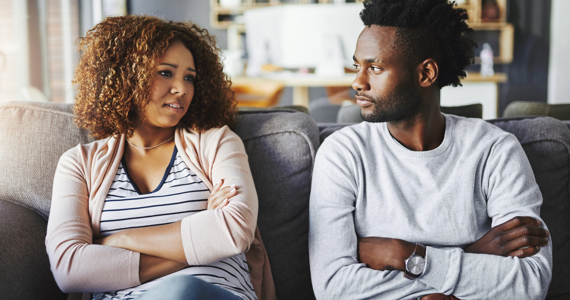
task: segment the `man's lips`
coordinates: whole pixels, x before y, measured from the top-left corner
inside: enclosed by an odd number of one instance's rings
[[[357,104],[362,107],[366,107],[372,105],[373,103],[372,99],[366,96],[362,95],[356,95]]]

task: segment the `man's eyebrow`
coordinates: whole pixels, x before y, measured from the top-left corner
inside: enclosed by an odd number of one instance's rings
[[[166,63],[162,63],[159,65],[166,65],[170,66],[174,68],[178,68],[178,65],[174,64]],[[187,68],[188,71],[196,72],[196,70],[192,68]]]
[[[367,58],[363,59],[364,63],[378,63],[381,61],[376,58]],[[356,63],[357,60],[355,56],[353,56],[353,61],[355,61]]]

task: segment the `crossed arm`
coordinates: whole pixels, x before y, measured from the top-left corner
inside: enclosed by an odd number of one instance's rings
[[[101,239],[95,240],[93,244],[97,244],[131,250],[140,253],[139,276],[141,283],[149,281],[172,273],[182,269],[188,266],[183,247],[181,237],[181,220],[170,224],[129,229],[121,231]],[[232,197],[238,193],[237,188],[233,185],[222,187],[225,181],[221,180],[218,184],[215,185],[208,199],[208,209],[220,209],[224,207],[228,204]]]
[[[516,257],[522,258],[529,257],[537,253],[540,249],[548,244],[549,231],[540,227],[540,221],[530,217],[516,217],[496,227],[495,227],[474,243],[464,249],[464,253],[474,253]],[[415,247],[415,243],[410,242],[399,239],[376,237],[359,238],[358,249],[359,261],[366,264],[370,268],[381,271],[388,270],[392,270],[405,271],[404,261],[413,253]]]
[[[548,240],[549,232],[540,227],[541,223],[539,220],[529,217],[516,217],[506,222],[493,228],[486,234],[474,243],[464,249],[464,253],[471,253],[488,254],[500,256],[508,256],[522,258],[529,257],[537,253],[541,247],[548,245]],[[359,238],[358,245],[358,259],[368,267],[377,271],[396,270],[404,272],[405,268],[404,262],[413,252],[416,244],[399,239],[375,237]],[[458,299],[452,296],[452,299]]]

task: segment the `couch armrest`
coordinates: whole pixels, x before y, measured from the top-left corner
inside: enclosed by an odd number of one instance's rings
[[[60,291],[51,273],[47,254],[44,243],[47,223],[43,218],[33,211],[24,207],[4,200],[0,200],[0,294],[2,299],[65,299],[65,294]]]

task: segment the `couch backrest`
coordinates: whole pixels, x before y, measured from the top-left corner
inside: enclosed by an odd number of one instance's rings
[[[308,206],[313,162],[319,144],[317,127],[313,120],[306,114],[292,110],[272,109],[274,110],[246,111],[240,112],[234,130],[244,141],[259,199],[259,212],[258,225],[271,263],[278,299],[314,299],[310,277],[308,255]],[[68,104],[17,102],[0,104],[0,181],[0,199],[12,202],[31,209],[46,219],[49,215],[53,178],[59,157],[67,150],[81,143],[91,142],[87,131],[78,129],[73,123],[72,105]]]
[[[34,210],[47,220],[50,207],[52,191],[53,178],[59,158],[64,152],[80,143],[86,143],[90,141],[87,131],[78,129],[73,123],[72,106],[68,104],[29,102],[9,102],[0,105],[0,199],[12,202]]]
[[[307,114],[291,111],[247,111],[239,114],[235,131],[244,141],[259,199],[258,226],[271,263],[278,299],[314,299],[309,269],[308,246],[309,197],[313,162],[319,143],[317,126]]]

